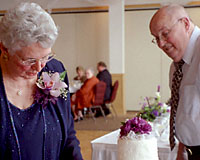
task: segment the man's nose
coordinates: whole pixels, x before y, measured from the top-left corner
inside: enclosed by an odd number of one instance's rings
[[[167,41],[163,39],[159,39],[157,43],[158,43],[159,48],[161,48],[161,49],[165,46],[166,42]]]

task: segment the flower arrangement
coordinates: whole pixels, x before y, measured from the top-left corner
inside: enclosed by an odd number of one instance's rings
[[[142,108],[138,114],[137,115],[137,116],[142,118],[148,121],[153,122],[156,118],[156,117],[160,116],[164,113],[169,112],[168,107],[165,103],[161,103],[160,100],[161,96],[160,95],[160,87],[159,85],[156,93],[156,97],[146,97],[145,100],[147,102],[143,103],[143,104]]]
[[[150,124],[145,120],[140,117],[135,117],[131,119],[126,121],[127,122],[121,123],[123,124],[120,128],[120,138],[125,137],[131,137],[137,135],[145,134],[149,134],[152,130],[152,128]]]
[[[40,76],[36,82],[36,84],[38,88],[35,93],[34,98],[37,103],[42,104],[42,105],[44,108],[49,101],[50,101],[54,104],[56,103],[57,99],[59,96],[65,99],[67,98],[67,94],[68,92],[67,87],[68,87],[66,83],[62,81],[65,79],[66,71],[65,71],[60,74],[57,72],[54,73],[50,72],[42,72],[41,76]]]

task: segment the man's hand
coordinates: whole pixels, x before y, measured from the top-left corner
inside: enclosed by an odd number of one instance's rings
[[[180,143],[179,142],[178,153],[177,151],[177,156],[176,160],[187,160],[187,156],[186,155],[188,154],[185,154],[186,150],[185,152],[185,148],[184,144]]]

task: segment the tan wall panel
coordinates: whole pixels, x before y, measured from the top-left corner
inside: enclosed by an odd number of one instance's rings
[[[124,115],[126,113],[126,109],[124,103],[125,105],[124,100],[125,100],[124,97],[125,96],[124,91],[124,74],[112,74],[112,79],[113,85],[115,81],[118,80],[119,82],[119,87],[117,93],[116,98],[113,104],[118,115]]]

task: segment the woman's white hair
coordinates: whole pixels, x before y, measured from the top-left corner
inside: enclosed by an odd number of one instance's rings
[[[38,43],[44,48],[51,48],[53,45],[58,35],[58,29],[55,24],[51,16],[43,9],[37,4],[28,2],[23,2],[16,6],[16,7],[9,10],[7,12],[1,20],[0,23],[0,41],[3,43],[4,47],[8,49],[9,53],[13,53],[18,50],[19,50],[23,47],[29,46],[30,45],[34,43]]]
[[[92,74],[93,76],[94,74],[94,69],[91,67],[90,67],[86,69],[86,71],[90,71]]]

